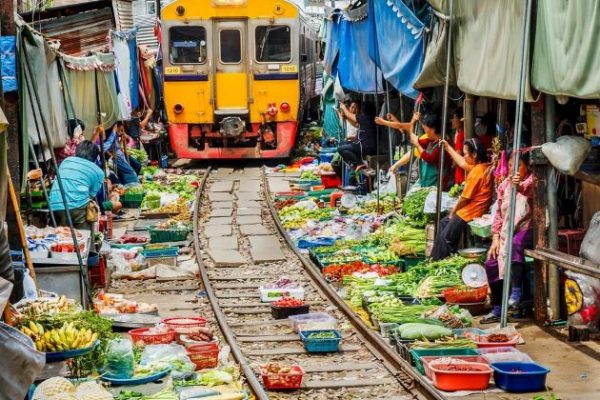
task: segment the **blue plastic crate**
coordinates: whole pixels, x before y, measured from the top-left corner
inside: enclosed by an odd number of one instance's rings
[[[309,331],[300,331],[300,337],[304,344],[305,349],[310,353],[319,353],[338,352],[341,339],[341,335],[339,331],[335,330],[313,330]],[[336,336],[336,338],[326,339],[310,339],[308,338],[311,334],[316,333],[321,333],[323,332],[333,332]]]
[[[154,258],[177,257],[179,253],[179,247],[164,247],[166,248],[148,249],[143,250],[142,255],[146,258],[150,259]]]
[[[544,391],[546,388],[546,378],[550,370],[542,366],[535,363],[509,362],[492,363],[491,366],[494,371],[494,379],[496,386],[508,392],[519,393]]]
[[[319,157],[320,163],[330,163],[333,161],[334,155],[336,153],[321,153]]]

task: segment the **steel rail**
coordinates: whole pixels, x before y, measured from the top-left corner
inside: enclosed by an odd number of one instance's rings
[[[356,314],[338,295],[323,278],[312,261],[308,260],[296,247],[281,223],[269,192],[269,188],[267,176],[263,167],[262,172],[262,180],[265,199],[274,222],[280,234],[285,240],[287,244],[301,262],[305,270],[313,281],[332,304],[336,306],[347,317],[354,327],[367,342],[369,348],[379,360],[381,360],[388,371],[393,374],[403,387],[416,398],[418,398],[414,392],[415,388],[427,399],[443,400],[447,399],[423,377],[418,372],[414,371],[410,363],[403,359],[378,335],[359,318]],[[406,384],[407,379],[411,382],[410,386]]]
[[[268,400],[269,397],[248,363],[237,342],[234,334],[227,322],[225,314],[222,311],[217,298],[211,285],[207,271],[202,260],[200,243],[199,238],[199,220],[203,194],[212,168],[209,167],[203,177],[196,195],[196,200],[193,215],[193,224],[194,248],[202,282],[205,291],[210,302],[217,321],[226,341],[229,345],[232,353],[236,361],[239,365],[256,399],[261,400]]]

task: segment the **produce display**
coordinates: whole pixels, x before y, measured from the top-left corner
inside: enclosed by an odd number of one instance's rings
[[[21,331],[31,338],[35,344],[37,350],[43,352],[61,352],[71,350],[82,349],[92,347],[98,338],[98,334],[88,329],[77,329],[72,322],[66,323],[59,329],[54,329],[46,330],[40,323],[36,323],[30,320],[28,326],[22,326]]]
[[[155,304],[149,304],[141,302],[130,301],[126,299],[122,295],[107,293],[101,290],[94,300],[94,308],[98,314],[133,314],[138,313],[145,314],[157,312],[158,308]]]
[[[279,216],[285,229],[298,229],[304,226],[308,220],[318,220],[331,218],[332,215],[335,209],[327,208],[322,208],[310,209],[303,207],[294,205],[294,206],[285,207],[279,211]]]
[[[285,297],[282,299],[272,303],[272,307],[284,308],[301,307],[305,305],[305,301],[301,300],[291,297]]]
[[[25,230],[29,252],[33,252],[35,257],[48,257],[49,252],[62,253],[75,253],[75,247],[69,227],[47,227],[42,229],[32,226],[26,226]],[[85,235],[80,231],[76,230],[76,236],[78,240],[79,247],[82,254],[86,249],[86,244],[89,234]]]
[[[407,195],[403,203],[402,212],[407,218],[408,223],[415,228],[424,228],[430,220],[430,216],[424,213],[425,200],[431,191],[430,187],[429,188],[421,189]]]
[[[32,400],[114,400],[113,396],[99,384],[93,381],[83,382],[76,385],[70,381],[62,377],[54,377],[46,380],[38,385],[32,396]]]

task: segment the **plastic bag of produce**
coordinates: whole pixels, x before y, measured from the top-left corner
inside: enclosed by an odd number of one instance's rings
[[[554,143],[545,143],[542,147],[542,151],[550,163],[559,171],[569,175],[573,175],[578,172],[581,166],[592,149],[591,142],[582,137],[572,136],[562,136]]]
[[[135,368],[133,345],[131,341],[126,339],[115,339],[109,343],[108,350],[106,355],[105,372],[109,377],[120,379],[128,379],[133,376]]]
[[[580,257],[594,262],[596,263],[600,263],[600,212],[597,212],[590,221],[590,225],[582,243],[580,250]]]
[[[195,365],[188,356],[185,347],[177,344],[162,344],[158,345],[152,345],[146,346],[142,354],[140,365],[154,365],[164,363],[170,364],[174,372],[193,372],[195,369]]]
[[[429,214],[435,214],[437,211],[437,190],[432,190],[428,195],[425,201],[424,208],[424,213]],[[449,196],[449,193],[443,191],[442,195],[441,212],[451,211],[457,203],[457,199]]]
[[[5,324],[0,322],[0,353],[2,356],[2,366],[0,369],[0,399],[24,399],[27,395],[30,386],[41,373],[45,364],[45,355],[36,350],[31,339],[19,331]]]
[[[600,280],[577,273],[567,271],[567,279],[565,282],[565,298],[568,314],[568,322],[570,326],[580,325],[586,326],[590,329],[596,331],[598,328],[598,322],[600,319]]]

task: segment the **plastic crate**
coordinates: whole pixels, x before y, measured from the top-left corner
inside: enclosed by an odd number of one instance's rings
[[[177,257],[156,257],[152,258],[146,259],[146,263],[147,267],[152,267],[158,265],[163,265],[167,266],[176,267],[177,265]]]
[[[302,287],[294,288],[271,289],[260,286],[259,290],[262,302],[272,302],[277,301],[285,297],[293,297],[299,300],[304,300],[305,292]]]
[[[88,275],[90,284],[94,289],[98,288],[102,288],[106,287],[106,265],[104,256],[100,256],[99,262],[97,266],[88,269]]]
[[[144,199],[145,195],[144,193],[130,193],[126,192],[123,197],[120,198],[122,204],[124,208],[139,208],[141,205]]]
[[[425,356],[435,356],[439,357],[456,356],[462,355],[465,356],[477,356],[478,354],[477,349],[466,349],[444,348],[437,348],[435,349],[411,349],[410,352],[412,359],[416,369],[423,375],[425,375],[425,370],[420,358],[420,357]]]
[[[260,367],[260,372],[264,385],[267,390],[295,390],[300,389],[305,371],[298,365],[292,365],[291,368],[293,372],[287,373],[271,373],[264,367]]]
[[[151,258],[176,257],[179,255],[179,247],[165,247],[160,248],[149,248],[142,250],[142,254],[146,259]]]
[[[488,388],[491,376],[493,371],[488,364],[478,363],[470,363],[460,364],[464,367],[468,366],[472,371],[460,371],[452,370],[457,367],[450,363],[435,363],[430,366],[432,377],[432,381],[437,388],[444,391],[482,391]]]
[[[475,222],[471,222],[468,224],[473,235],[483,238],[488,238],[492,237],[492,233],[491,228],[492,228],[492,224],[486,225],[479,225]]]
[[[342,181],[340,177],[335,174],[322,174],[321,177],[321,184],[326,188],[337,188],[341,186],[342,185]]]
[[[324,153],[322,152],[319,157],[320,164],[321,163],[331,163],[334,157],[335,153]]]
[[[175,337],[175,332],[170,330],[167,332],[154,334],[149,332],[151,328],[141,328],[137,329],[133,329],[128,332],[134,344],[138,344],[141,342],[146,345],[168,344],[174,341]]]
[[[310,331],[300,331],[300,337],[304,344],[306,351],[310,353],[319,353],[338,352],[341,339],[341,335],[339,331],[335,330],[314,330]],[[326,333],[327,332],[331,332],[335,334],[336,338],[308,338],[312,334]]]
[[[489,365],[490,363],[482,356],[454,356],[449,359],[458,360],[468,362],[480,363]],[[428,378],[432,379],[432,372],[429,364],[433,361],[438,360],[442,357],[430,356],[424,356],[420,358],[425,370],[425,374]]]
[[[285,319],[293,315],[298,315],[307,314],[309,311],[309,305],[305,305],[294,307],[277,307],[271,304],[271,313],[274,319]]]
[[[487,285],[480,288],[451,288],[444,291],[443,294],[445,298],[447,303],[455,304],[464,303],[476,303],[483,302],[486,300],[488,292],[488,287]]]
[[[200,370],[210,368],[215,368],[218,366],[219,350],[218,344],[213,342],[206,344],[202,344],[192,345],[186,348],[187,354],[190,359],[196,366],[196,370]]]
[[[301,330],[302,326],[308,326],[312,324],[330,324],[330,326],[321,328],[324,329],[334,329],[338,321],[333,317],[326,313],[310,313],[290,316],[289,318],[293,323],[293,330],[296,334]]]
[[[148,230],[150,234],[150,242],[155,243],[178,242],[187,240],[187,238],[190,232],[190,228],[182,229],[161,229],[149,227]]]
[[[542,366],[535,363],[502,362],[490,364],[494,372],[494,379],[496,386],[508,392],[520,393],[544,391],[546,388],[546,378],[550,370]]]
[[[580,248],[586,233],[585,229],[566,229],[564,230],[559,230],[558,235],[559,244],[558,246],[560,251],[564,253],[579,257]]]
[[[493,363],[506,362],[524,362],[529,363],[533,362],[530,356],[513,347],[494,347],[492,348],[482,348],[478,349],[479,354],[484,358],[491,364]]]

